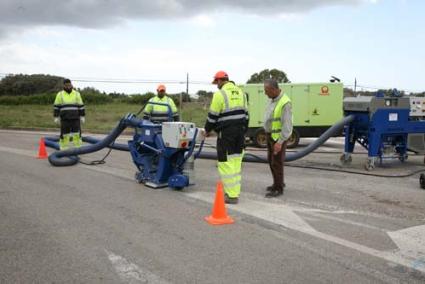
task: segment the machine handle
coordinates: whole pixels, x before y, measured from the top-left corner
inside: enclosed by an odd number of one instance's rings
[[[198,150],[197,153],[194,154],[194,158],[197,159],[199,156],[202,150],[205,140],[202,140],[201,142]]]
[[[180,165],[180,166],[184,164],[187,160],[193,153],[196,143],[196,139],[198,132],[198,128],[195,128],[195,132],[193,137],[191,147],[190,146],[189,150],[185,156],[184,159]]]
[[[198,127],[197,129],[196,127],[195,132],[192,142],[191,146],[189,149],[189,150],[185,156],[181,164],[178,165],[179,167],[183,165],[188,159],[193,154],[195,146],[196,146],[196,139],[198,132]],[[202,149],[204,143],[204,139],[201,143],[200,147],[196,154],[194,154],[194,159],[198,158]]]
[[[158,154],[159,155],[163,154],[162,153],[162,151],[155,148],[144,143],[144,142],[143,140],[140,144],[140,146],[144,147]]]
[[[150,102],[148,101],[139,111],[136,115],[138,115],[145,109],[148,104],[157,105],[166,106],[168,109],[167,115],[168,117],[168,121],[173,121],[173,118],[171,106],[168,104],[164,103]]]

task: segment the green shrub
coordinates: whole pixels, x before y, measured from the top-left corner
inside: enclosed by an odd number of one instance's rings
[[[40,105],[53,104],[55,99],[55,94],[40,94],[42,95],[22,96],[0,96],[0,105],[20,105],[31,104]]]
[[[87,93],[85,94],[81,93],[82,98],[84,103],[87,104],[104,104],[113,102],[113,98],[105,94],[97,93]]]

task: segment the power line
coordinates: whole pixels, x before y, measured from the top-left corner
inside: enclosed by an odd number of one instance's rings
[[[153,84],[157,84],[161,83],[168,84],[187,84],[187,80],[176,80],[168,79],[164,80],[156,79],[126,79],[110,78],[88,77],[74,77],[60,76],[65,78],[69,78],[73,81],[77,82],[98,83],[102,83],[125,84],[144,84],[148,83]],[[205,81],[189,81],[189,84],[211,85],[211,82]],[[9,75],[15,75],[11,73],[0,73],[0,77],[5,77]]]
[[[195,80],[193,81],[181,80],[169,79],[165,80],[153,79],[129,79],[111,78],[89,77],[72,77],[68,77],[73,81],[77,82],[92,83],[97,83],[120,84],[158,84],[162,83],[167,84],[186,85],[187,83],[195,85],[211,85],[211,81],[199,81]],[[387,87],[370,86],[364,85],[358,85],[357,83],[357,87],[360,88],[372,90],[383,90],[394,89]],[[397,88],[398,90],[407,92],[408,93],[419,93],[424,92],[417,90],[401,89]],[[12,73],[0,73],[0,77],[5,77],[9,75],[15,75]],[[344,84],[344,87],[354,87],[354,85],[348,84]],[[67,76],[60,76],[65,78]]]
[[[360,88],[372,90],[390,90],[395,88],[384,87],[372,86],[370,86],[356,84],[357,88]],[[407,93],[420,93],[424,91],[415,90],[403,89],[402,89],[396,88],[397,90],[406,92]],[[344,84],[344,87],[354,87],[354,85],[346,84]]]

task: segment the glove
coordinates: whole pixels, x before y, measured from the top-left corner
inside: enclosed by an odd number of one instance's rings
[[[209,136],[209,132],[208,134],[204,128],[200,128],[200,130],[199,128],[200,134],[202,138],[202,140],[206,140],[204,139]]]
[[[54,123],[59,124],[59,118],[57,117],[54,118]]]
[[[81,123],[85,123],[85,117],[80,117],[80,119]]]

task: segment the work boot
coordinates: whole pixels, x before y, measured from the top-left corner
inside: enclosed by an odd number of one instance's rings
[[[268,198],[279,197],[277,196],[283,195],[283,188],[279,190],[274,190],[267,193],[266,193],[265,197]]]
[[[235,198],[229,197],[227,193],[225,193],[225,203],[228,204],[237,204],[238,202],[238,197],[233,197]]]
[[[268,186],[266,189],[267,192],[270,192],[275,190],[274,185],[270,185],[272,186]],[[286,186],[284,182],[283,187],[284,189]]]
[[[82,140],[81,136],[77,133],[78,134],[74,134],[72,137],[72,140],[75,147],[77,147],[77,148],[82,146]]]
[[[63,150],[67,150],[69,147],[70,140],[70,136],[67,134],[65,134],[59,141],[60,150],[62,151]]]

